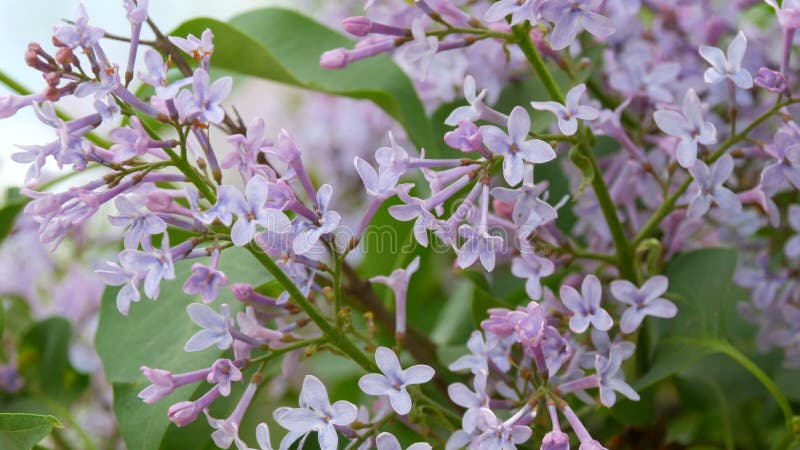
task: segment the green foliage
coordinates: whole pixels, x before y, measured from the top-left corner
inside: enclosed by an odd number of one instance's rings
[[[30,449],[50,433],[53,428],[62,428],[61,424],[55,417],[48,415],[25,414],[13,413],[0,413],[0,448],[4,449],[23,450]]]
[[[198,36],[208,27],[214,32],[215,53],[212,61],[216,68],[270,80],[306,89],[372,101],[406,128],[409,136],[417,146],[431,149],[438,148],[440,140],[434,136],[431,125],[409,79],[386,55],[355,63],[344,69],[332,71],[319,66],[320,55],[328,50],[339,47],[353,47],[353,41],[294,11],[277,8],[267,8],[247,12],[226,23],[207,18],[192,19],[178,27],[170,35],[183,36],[192,33]]]
[[[22,211],[28,200],[20,194],[18,189],[13,188],[6,190],[5,199],[0,208],[0,244],[8,236],[11,231],[16,218]]]
[[[183,282],[188,278],[193,260],[175,263],[176,280],[162,282],[160,297],[154,302],[145,298],[139,303],[133,305],[127,317],[120,314],[115,305],[116,289],[107,289],[101,304],[100,319],[95,344],[104,365],[106,374],[114,389],[114,409],[121,433],[129,449],[159,449],[167,432],[181,433],[183,439],[199,444],[190,448],[200,448],[211,438],[201,418],[201,424],[206,430],[202,433],[179,431],[170,426],[166,412],[171,404],[198,397],[208,390],[209,385],[203,383],[178,389],[171,395],[152,405],[144,404],[136,395],[149,383],[140,373],[140,366],[144,365],[180,373],[207,367],[224,353],[215,347],[189,354],[183,350],[184,343],[200,329],[186,315],[186,306],[200,300],[182,293]],[[266,273],[250,254],[241,249],[233,248],[223,252],[220,261],[220,270],[236,277],[228,282],[248,282],[257,285],[267,281]],[[233,297],[229,290],[224,289],[211,308],[216,308],[223,303],[229,304],[233,314],[243,309],[241,303]]]

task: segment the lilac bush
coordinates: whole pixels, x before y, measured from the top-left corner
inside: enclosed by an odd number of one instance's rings
[[[53,448],[150,448],[497,449],[800,448],[797,378],[800,348],[800,133],[794,41],[800,22],[800,4],[794,1],[446,0],[328,2],[310,14],[356,38],[352,40],[298,12],[276,8],[255,10],[226,22],[200,17],[164,33],[144,0],[124,0],[121,9],[131,31],[97,28],[85,6],[24,52],[25,63],[35,72],[32,91],[0,72],[0,80],[14,92],[0,95],[0,118],[30,108],[52,141],[43,145],[22,144],[9,156],[26,171],[25,186],[8,191],[0,219],[0,329],[5,327],[0,356],[0,442],[12,433],[21,449],[41,442]],[[287,94],[253,80],[269,80],[303,90]],[[123,43],[127,61],[113,61],[109,48]]]

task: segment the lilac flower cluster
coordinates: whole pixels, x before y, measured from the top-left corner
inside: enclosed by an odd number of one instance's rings
[[[183,345],[187,353],[216,348],[225,353],[209,366],[182,373],[142,365],[141,374],[151,383],[137,394],[146,403],[156,403],[186,385],[202,386],[200,397],[171,404],[167,418],[181,428],[206,415],[214,443],[221,448],[248,448],[239,430],[264,381],[266,364],[281,357],[284,378],[302,378],[297,407],[277,407],[271,417],[285,431],[279,448],[301,447],[313,434],[322,450],[334,450],[344,438],[350,448],[402,449],[387,425],[397,421],[426,439],[408,448],[423,449],[444,441],[447,449],[512,449],[531,440],[545,410],[550,422],[539,443],[543,450],[571,448],[563,417],[583,450],[604,449],[573,409],[577,403],[614,407],[619,396],[640,400],[625,374],[643,326],[653,318],[670,319],[678,314],[663,267],[676,252],[723,243],[743,249],[736,282],[752,291],[752,302],[740,305],[745,317],[758,324],[760,348],[783,347],[788,367],[797,367],[800,353],[800,205],[800,127],[795,121],[791,52],[800,10],[795,1],[766,2],[777,14],[777,25],[763,30],[739,26],[738,14],[754,2],[740,2],[724,11],[714,2],[563,0],[474,2],[419,0],[403,7],[366,3],[370,15],[345,18],[343,28],[360,39],[353,49],[332,49],[319,56],[322,68],[340,69],[364,59],[395,51],[430,106],[453,95],[445,59],[480,51],[504,57],[455,71],[464,101],[446,111],[444,149],[413,150],[389,131],[388,145],[352,159],[368,200],[355,215],[338,212],[344,189],[320,182],[294,137],[285,129],[271,137],[263,117],[245,123],[223,106],[233,87],[232,77],[212,78],[215,49],[214,33],[166,37],[148,20],[146,0],[123,2],[131,30],[125,73],[105,55],[106,31],[92,26],[82,4],[71,22],[54,28],[52,53],[32,42],[24,56],[29,66],[42,73],[47,86],[36,94],[0,97],[0,118],[30,106],[40,121],[56,132],[52,143],[23,147],[11,157],[28,167],[25,215],[36,223],[41,241],[56,246],[95,216],[102,215],[122,231],[122,251],[95,269],[104,284],[117,287],[116,306],[126,316],[143,295],[157,301],[164,281],[177,278],[175,264],[192,260],[190,276],[179,282],[185,294],[197,299],[185,311],[196,332]],[[489,309],[467,343],[468,353],[446,366],[424,351],[432,346],[407,313],[413,278],[426,262],[419,257],[387,274],[362,280],[347,256],[361,247],[374,220],[383,209],[397,222],[409,222],[417,245],[452,253],[453,266],[494,282],[505,271],[517,278],[526,298],[517,304]],[[350,359],[363,373],[357,382],[363,396],[377,397],[373,407],[330,398],[326,385],[297,361],[323,350]],[[46,161],[78,171],[104,167],[103,175],[59,193],[37,190]],[[247,252],[272,277],[272,284],[250,285],[219,265]],[[532,77],[528,64],[544,89],[500,107],[496,101],[509,77]],[[56,107],[67,96],[87,102],[93,112],[67,120]],[[210,408],[222,397],[238,396],[237,404],[226,418],[214,418]],[[387,285],[394,298],[393,315],[375,296],[370,283]],[[272,449],[268,426],[261,422],[254,438],[261,449]],[[783,35],[779,59],[761,47],[779,32]],[[394,332],[394,349],[382,345],[375,333],[376,319],[384,331]],[[429,430],[424,411],[432,411],[451,431]],[[145,22],[154,29],[156,42],[139,40]],[[153,88],[144,99],[130,85],[136,81]],[[568,194],[554,187],[563,177],[573,186]],[[644,9],[659,12],[646,24],[638,17]],[[94,134],[101,125],[111,127],[107,141]],[[228,289],[239,304],[216,301]],[[443,376],[447,370],[462,378],[448,385]],[[365,324],[353,319],[353,309],[363,310]],[[571,207],[578,219],[568,223],[564,210]],[[598,151],[603,142],[612,142],[616,151]],[[454,415],[445,397],[463,409]],[[140,46],[148,47],[136,71]],[[407,355],[419,363],[403,368]],[[753,238],[758,230],[780,230]]]

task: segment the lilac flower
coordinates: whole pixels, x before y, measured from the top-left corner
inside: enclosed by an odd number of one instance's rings
[[[784,253],[791,258],[800,258],[800,206],[796,205],[790,205],[788,209],[788,219],[790,227],[797,233],[785,242]]]
[[[174,423],[179,427],[185,426],[195,421],[200,412],[207,409],[214,401],[218,399],[220,394],[218,388],[214,387],[201,397],[195,401],[182,401],[172,405],[168,410],[168,417],[170,421]]]
[[[481,408],[489,406],[489,397],[486,390],[487,380],[487,372],[479,369],[475,374],[473,382],[475,392],[471,391],[467,386],[462,383],[455,383],[448,386],[448,395],[454,403],[466,409],[462,417],[462,429],[469,433],[473,432],[477,427],[477,423]]]
[[[488,230],[483,227],[474,227],[464,224],[459,229],[459,234],[467,240],[464,243],[457,251],[457,265],[463,269],[470,266],[479,260],[482,266],[489,272],[493,271],[495,266],[496,253],[502,249],[504,241],[502,237],[490,234]]]
[[[525,289],[528,296],[535,301],[542,297],[542,291],[541,278],[546,277],[554,273],[555,267],[552,261],[538,256],[531,249],[528,251],[522,251],[519,257],[515,257],[512,261],[511,270],[512,274],[516,277],[526,279]]]
[[[409,195],[408,190],[411,185],[405,184],[398,187],[397,194],[406,204],[398,205],[393,205],[388,208],[390,215],[394,218],[401,221],[409,221],[414,220],[413,233],[416,240],[420,245],[427,247],[429,241],[427,231],[434,224],[434,216],[427,208],[425,201]]]
[[[276,232],[284,232],[289,229],[291,225],[289,220],[283,212],[273,208],[266,208],[265,205],[269,195],[269,186],[267,180],[260,175],[254,175],[246,184],[244,198],[239,197],[239,201],[232,203],[230,211],[238,217],[231,230],[231,239],[235,246],[244,246],[252,240],[256,232],[256,224]]]
[[[601,403],[607,407],[612,407],[616,401],[616,395],[615,391],[620,393],[631,400],[635,401],[639,401],[639,396],[624,380],[624,374],[621,369],[621,364],[625,356],[620,349],[612,347],[608,357],[598,354],[596,357],[595,368],[600,379],[599,383]]]
[[[419,65],[421,77],[421,81],[425,81],[427,77],[431,61],[433,57],[437,52],[439,47],[439,41],[437,37],[433,36],[427,36],[423,27],[422,18],[417,18],[412,24],[411,29],[413,40],[411,43],[405,45],[403,54],[406,59]]]
[[[140,301],[139,285],[141,280],[137,274],[115,263],[109,262],[104,262],[101,266],[96,269],[97,277],[105,284],[111,286],[124,286],[117,292],[116,302],[116,306],[121,314],[126,315],[129,313],[131,303]]]
[[[144,376],[152,383],[136,395],[146,403],[151,404],[171,394],[176,388],[203,380],[212,369],[202,369],[197,371],[180,374],[173,374],[168,371],[142,366],[140,369]]]
[[[220,251],[216,247],[211,254],[211,260],[208,266],[196,263],[191,266],[192,274],[186,281],[183,287],[184,293],[191,295],[201,294],[204,303],[209,303],[214,301],[218,295],[219,288],[227,285],[227,276],[222,272],[217,269]]]
[[[453,148],[466,152],[476,152],[482,150],[482,146],[483,138],[477,126],[471,122],[466,120],[461,120],[458,124],[458,129],[445,133],[444,140],[447,145]]]
[[[794,186],[796,189],[800,189],[800,145],[795,136],[784,131],[780,131],[775,136],[773,144],[766,146],[765,151],[777,161],[764,168],[761,175],[761,184],[763,189],[767,195],[771,196],[779,190],[783,184],[787,182]]]
[[[153,235],[162,233],[166,231],[167,226],[166,222],[157,215],[151,212],[138,207],[125,196],[118,196],[115,200],[115,205],[120,215],[114,216],[109,216],[109,220],[113,226],[129,227],[125,233],[124,240],[124,247],[127,249],[136,249],[139,245],[145,235]]]
[[[541,339],[541,351],[545,358],[545,364],[549,376],[553,377],[565,363],[569,360],[573,353],[572,349],[567,338],[569,337],[568,333],[563,336],[553,326],[548,326],[543,328]]]
[[[378,396],[387,395],[392,407],[399,415],[406,415],[411,411],[412,401],[405,387],[410,385],[427,383],[434,377],[434,371],[429,365],[415,365],[403,370],[395,353],[387,347],[377,347],[375,354],[376,363],[383,374],[377,374],[373,373],[362,376],[358,383],[361,390],[370,395]]]
[[[79,47],[86,48],[90,47],[99,41],[105,35],[105,31],[99,28],[88,26],[88,16],[84,5],[80,3],[75,13],[74,23],[55,27],[54,36],[57,40],[71,48]]]
[[[146,295],[150,298],[154,300],[158,298],[160,289],[160,282],[162,279],[171,280],[175,278],[174,268],[167,234],[164,234],[162,240],[162,250],[160,251],[151,248],[145,252],[133,250],[124,250],[119,256],[122,266],[126,269],[134,273],[139,274],[137,276],[144,279],[144,290]]]
[[[138,76],[141,81],[155,88],[156,96],[165,100],[172,99],[177,95],[180,88],[192,82],[192,78],[184,78],[170,83],[167,77],[168,65],[163,59],[160,53],[153,49],[148,49],[145,53],[144,59],[148,72],[139,72]]]
[[[510,14],[512,15],[510,25],[515,25],[527,20],[534,24],[536,23],[536,18],[541,1],[537,0],[525,0],[521,2],[518,0],[501,0],[491,5],[484,15],[485,22],[497,22],[503,19]]]
[[[747,44],[747,40],[743,32],[739,31],[738,35],[730,42],[727,52],[727,58],[722,50],[716,47],[706,46],[700,46],[699,53],[712,67],[706,70],[704,74],[704,78],[707,83],[714,84],[726,79],[730,79],[735,85],[743,89],[750,89],[753,85],[753,79],[751,73],[742,67],[742,64]]]
[[[35,94],[22,95],[4,94],[0,94],[0,119],[4,119],[15,115],[20,109],[45,100],[45,96],[39,92]]]
[[[609,314],[600,306],[602,293],[602,288],[600,282],[596,276],[592,275],[588,275],[583,279],[580,295],[574,287],[566,285],[562,285],[560,289],[560,295],[563,303],[573,314],[570,320],[569,325],[571,330],[576,333],[582,333],[588,328],[590,323],[597,329],[603,331],[609,330],[613,326],[613,321]]]
[[[22,152],[16,152],[11,155],[11,159],[16,162],[21,164],[32,163],[26,174],[25,179],[25,184],[39,179],[41,175],[41,170],[44,166],[48,156],[54,157],[59,149],[58,142],[52,142],[43,146],[37,145],[18,145],[17,147],[23,150]]]
[[[311,432],[318,432],[318,440],[321,450],[336,450],[338,446],[338,436],[335,426],[346,426],[356,420],[358,413],[357,407],[349,402],[341,400],[331,404],[325,387],[320,380],[312,375],[305,375],[299,403],[301,408],[280,408],[274,412],[274,418],[282,426],[290,431],[289,435],[295,440]],[[289,448],[293,440],[288,442],[285,438],[280,448]]]
[[[509,189],[501,187],[496,187],[491,190],[491,195],[495,198],[501,201],[515,204],[511,216],[514,223],[524,231],[526,228],[533,229],[552,221],[558,217],[557,211],[551,205],[540,199],[540,198],[546,187],[546,183],[541,183],[538,185],[524,183],[519,189]]]
[[[712,123],[703,120],[702,106],[696,93],[693,89],[689,89],[684,97],[682,114],[671,110],[658,110],[653,115],[655,121],[659,128],[669,135],[677,137],[681,140],[676,151],[677,160],[682,167],[689,168],[693,166],[697,158],[697,143],[708,145],[717,143],[716,129]]]
[[[550,0],[543,5],[541,12],[544,18],[555,25],[550,38],[551,47],[555,50],[561,50],[569,46],[575,39],[582,28],[599,38],[606,38],[615,32],[615,28],[611,20],[593,11],[600,6],[603,0]]]
[[[466,75],[464,81],[463,90],[464,96],[468,103],[468,106],[460,106],[454,109],[445,120],[446,125],[454,126],[463,121],[474,122],[481,118],[481,113],[480,109],[486,107],[482,102],[488,91],[484,88],[481,92],[476,94],[476,86],[475,79],[470,75]]]
[[[467,342],[467,347],[471,353],[460,357],[448,366],[448,369],[452,371],[459,371],[467,369],[476,374],[480,371],[488,372],[490,362],[496,367],[503,372],[509,371],[510,367],[507,350],[510,346],[505,343],[497,336],[491,333],[487,333],[486,340],[480,331],[474,331],[471,335]]]
[[[788,89],[788,85],[787,80],[784,74],[780,72],[771,70],[766,67],[761,67],[758,74],[754,80],[754,85],[758,86],[772,93],[780,94],[785,93]]]
[[[557,414],[555,405],[548,403],[548,409],[553,429],[544,436],[540,450],[569,450],[569,436],[561,430],[559,420]]]
[[[395,309],[396,313],[395,328],[398,337],[405,335],[406,315],[406,308],[407,292],[411,276],[419,269],[420,256],[416,256],[405,269],[396,269],[388,276],[377,276],[370,278],[371,282],[384,284],[390,287],[394,293],[395,299]]]
[[[677,308],[672,302],[661,297],[668,289],[668,278],[662,275],[658,275],[649,279],[639,288],[627,280],[614,280],[610,285],[611,292],[617,300],[631,306],[625,310],[619,323],[621,332],[628,334],[635,331],[647,315],[664,318],[673,318],[677,313]]]
[[[191,34],[187,35],[187,39],[171,36],[169,37],[169,41],[188,54],[199,63],[203,69],[208,70],[209,62],[214,50],[213,39],[213,33],[209,28],[203,31],[200,39]]]
[[[725,154],[709,169],[707,165],[700,160],[689,170],[693,177],[697,192],[689,205],[688,216],[694,218],[703,216],[709,209],[713,200],[720,209],[737,215],[743,209],[740,200],[731,190],[727,189],[723,185],[733,172],[734,166],[733,158],[729,154]]]
[[[225,118],[225,112],[220,103],[229,95],[232,88],[232,78],[228,76],[218,79],[211,84],[209,74],[204,69],[198,68],[194,74],[192,83],[193,89],[193,94],[189,94],[188,91],[182,91],[178,96],[177,102],[185,113],[187,119],[192,119],[196,118],[203,122],[218,124]]]
[[[204,410],[209,424],[215,430],[211,435],[213,441],[219,448],[228,449],[234,442],[238,449],[247,449],[246,444],[239,438],[238,433],[241,421],[253,398],[257,389],[258,384],[250,382],[230,416],[226,419],[222,420],[215,419],[211,417],[207,409]]]
[[[218,359],[212,364],[211,369],[206,378],[209,383],[213,384],[217,384],[221,395],[226,397],[230,394],[232,381],[239,381],[243,378],[241,372],[234,362],[228,359]]]
[[[186,343],[184,347],[185,351],[190,352],[199,351],[214,345],[223,350],[230,348],[233,342],[233,338],[230,330],[233,325],[233,321],[230,315],[230,307],[226,304],[221,305],[219,314],[209,307],[203,304],[193,303],[185,308],[191,320],[196,324],[203,328],[192,336]]]
[[[579,450],[608,450],[600,444],[597,440],[593,439],[579,419],[569,406],[565,406],[562,412],[572,428],[579,440],[580,444]]]
[[[567,93],[564,105],[553,101],[537,102],[531,102],[531,106],[537,110],[544,110],[552,112],[557,118],[559,128],[564,135],[571,136],[577,132],[578,128],[578,119],[587,120],[591,121],[597,119],[600,114],[598,110],[592,106],[580,105],[580,100],[586,90],[586,84],[579,84],[573,88]]]
[[[332,186],[325,184],[318,189],[316,196],[316,203],[318,207],[318,226],[307,222],[305,227],[301,229],[293,241],[292,246],[294,252],[300,256],[311,251],[318,243],[321,237],[334,231],[338,227],[341,217],[337,212],[328,210],[333,191]]]
[[[381,432],[376,438],[376,446],[377,450],[403,450],[399,442],[395,436],[386,432]],[[431,445],[422,442],[418,442],[409,446],[406,450],[430,450],[432,449]]]
[[[211,224],[217,219],[223,224],[227,226],[231,224],[233,217],[233,211],[242,201],[242,193],[235,187],[228,185],[220,185],[217,189],[217,202],[210,208],[204,212],[197,213],[196,216],[203,224]],[[196,191],[193,191],[193,196],[196,195]]]
[[[522,182],[525,162],[540,164],[553,160],[556,156],[554,150],[546,142],[536,139],[527,139],[530,128],[530,118],[526,110],[520,106],[516,106],[509,116],[507,123],[508,135],[497,127],[489,125],[481,126],[480,131],[483,137],[484,144],[493,152],[503,156],[503,173],[506,180],[510,185],[514,186]]]
[[[532,431],[529,427],[522,425],[517,425],[516,421],[523,416],[529,413],[530,405],[526,404],[521,410],[516,413],[510,418],[504,422],[497,418],[493,412],[487,408],[482,408],[479,418],[478,425],[482,433],[473,440],[469,448],[471,450],[516,450],[516,444],[520,444],[525,442],[530,438]]]
[[[399,175],[390,170],[386,170],[382,167],[377,172],[367,161],[357,156],[354,160],[355,168],[363,183],[368,195],[372,198],[382,202],[384,200],[396,194],[396,187],[399,180]]]

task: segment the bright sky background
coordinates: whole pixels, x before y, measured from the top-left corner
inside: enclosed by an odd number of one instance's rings
[[[52,47],[49,42],[53,26],[65,18],[72,19],[78,0],[36,0],[14,1],[1,1],[4,10],[0,17],[0,69],[29,88],[42,87],[44,83],[36,72],[25,65],[23,55],[29,42],[38,41],[48,50]],[[224,20],[246,10],[275,4],[290,5],[291,0],[149,0],[150,15],[165,33],[187,19],[199,16],[206,16]],[[10,154],[15,151],[14,144],[41,144],[53,140],[53,134],[36,120],[28,107],[12,118],[0,120],[0,187],[19,185],[23,182],[27,167],[10,160]],[[128,34],[129,25],[125,18],[121,0],[84,0],[92,24],[117,34]],[[124,45],[116,45],[106,49],[111,59],[124,63],[127,53]],[[0,84],[0,95],[9,92],[7,87]]]

